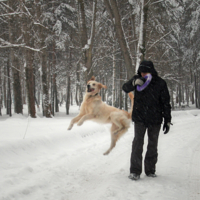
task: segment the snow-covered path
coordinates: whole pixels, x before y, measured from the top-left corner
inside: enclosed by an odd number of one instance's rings
[[[140,180],[135,182],[128,179],[129,171],[129,162],[131,151],[132,140],[134,134],[132,125],[128,132],[119,141],[114,149],[107,157],[102,154],[110,145],[109,125],[100,125],[92,122],[88,122],[79,127],[75,126],[71,131],[67,131],[68,124],[73,116],[78,112],[77,108],[73,108],[74,114],[69,116],[61,115],[51,119],[41,118],[33,119],[22,117],[15,115],[11,118],[0,118],[0,128],[1,126],[0,138],[0,200],[79,200],[77,199],[87,200],[91,199],[96,200],[147,200],[151,199],[158,200],[196,200],[200,199],[200,173],[199,169],[200,165],[200,110],[176,111],[172,112],[173,120],[173,125],[169,133],[165,135],[161,132],[159,140],[159,160],[157,166],[157,178],[149,178],[142,174]],[[146,142],[145,140],[144,153],[146,148]]]

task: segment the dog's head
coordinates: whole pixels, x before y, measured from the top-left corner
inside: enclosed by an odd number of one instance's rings
[[[102,88],[106,88],[104,89],[108,88],[104,85],[96,81],[95,82],[95,78],[93,75],[92,77],[87,83],[87,87],[86,92],[92,95],[95,94],[97,94],[100,90]]]

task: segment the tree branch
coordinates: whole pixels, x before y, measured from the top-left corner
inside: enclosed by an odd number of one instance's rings
[[[171,33],[172,31],[172,30],[163,36],[158,40],[153,43],[147,50],[151,49],[154,45],[160,41],[165,37]]]
[[[12,8],[2,2],[0,2],[1,4],[12,11],[14,11]]]
[[[9,16],[16,15],[23,14],[25,13],[19,12],[16,12],[12,13],[4,14],[0,15],[0,17]]]

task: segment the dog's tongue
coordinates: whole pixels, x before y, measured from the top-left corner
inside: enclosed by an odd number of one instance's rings
[[[94,91],[94,89],[92,88],[90,88],[89,91],[90,92]]]

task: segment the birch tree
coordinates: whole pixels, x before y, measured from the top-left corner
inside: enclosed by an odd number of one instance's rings
[[[141,7],[140,12],[141,13],[140,20],[139,37],[137,49],[137,53],[136,66],[136,73],[139,67],[140,62],[144,60],[145,59],[146,51],[146,35],[148,15],[149,3],[151,2],[148,0],[141,0],[140,3],[141,4],[140,7]]]

